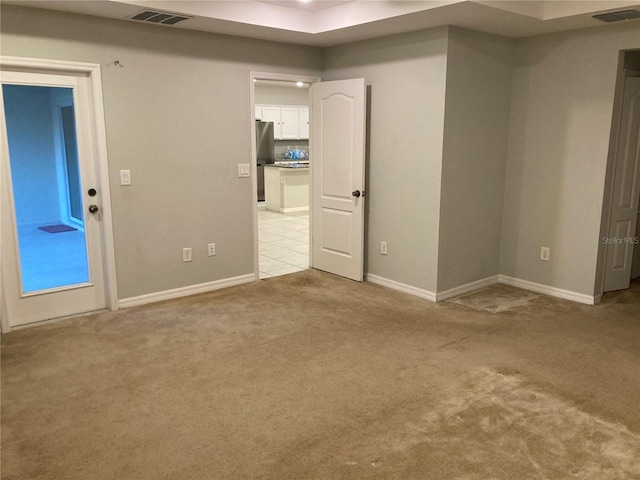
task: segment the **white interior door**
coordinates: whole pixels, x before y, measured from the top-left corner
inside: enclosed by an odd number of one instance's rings
[[[97,176],[97,150],[90,95],[91,83],[87,76],[42,74],[2,71],[0,103],[2,152],[1,169],[1,266],[4,322],[13,327],[105,308],[107,302],[102,227],[101,194]],[[68,194],[71,187],[81,196],[74,201],[78,223],[71,225],[61,207],[68,202],[60,200]],[[62,137],[53,117],[60,110],[52,107],[60,102],[60,97],[66,97],[73,109],[64,111],[67,127]],[[64,175],[67,181],[59,182],[60,175]]]
[[[359,281],[363,281],[364,225],[365,135],[365,79],[350,79],[316,83],[311,86],[311,127],[310,150],[312,154],[311,168],[312,186],[311,198],[312,232],[312,267]]]
[[[635,237],[640,187],[640,77],[629,77],[625,79],[620,127],[617,143],[611,215],[608,232],[605,271],[605,279],[604,292],[629,288],[630,283]]]

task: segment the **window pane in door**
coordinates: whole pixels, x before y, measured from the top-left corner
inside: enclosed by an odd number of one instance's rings
[[[73,106],[73,90],[68,88],[2,84],[2,90],[4,102],[14,202],[15,221],[17,229],[19,250],[18,254],[23,292],[27,293],[81,284],[89,281],[89,272],[85,232],[83,218],[82,192]]]

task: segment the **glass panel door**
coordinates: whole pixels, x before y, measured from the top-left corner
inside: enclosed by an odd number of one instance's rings
[[[2,84],[2,91],[4,103],[13,194],[15,222],[18,239],[18,260],[23,294],[59,289],[90,282],[87,247],[83,218],[82,191],[73,103],[73,88]]]

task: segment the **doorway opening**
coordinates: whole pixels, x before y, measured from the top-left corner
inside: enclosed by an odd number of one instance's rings
[[[285,75],[251,73],[251,109],[254,120],[252,127],[254,176],[256,180],[254,186],[255,211],[256,267],[257,276],[261,279],[297,272],[310,268],[310,177],[312,158],[309,145],[310,109],[309,86],[320,78]]]
[[[640,278],[640,50],[620,51],[611,134],[601,229],[601,247],[599,251],[599,267],[600,279],[596,293],[596,298],[605,292],[628,289],[632,281]]]

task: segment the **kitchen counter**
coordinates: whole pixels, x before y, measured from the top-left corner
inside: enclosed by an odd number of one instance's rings
[[[304,211],[309,209],[309,168],[308,163],[292,162],[288,162],[285,164],[275,164],[265,165],[265,186],[265,201],[267,209],[284,213],[300,211]]]
[[[302,161],[300,162],[286,162],[270,164],[266,164],[263,166],[267,167],[274,168],[297,169],[304,168],[309,168],[309,163],[307,160],[306,162]]]

